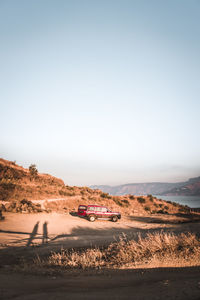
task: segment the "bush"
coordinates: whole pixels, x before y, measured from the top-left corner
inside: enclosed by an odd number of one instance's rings
[[[107,193],[101,193],[101,195],[99,195],[103,198],[106,198],[111,199],[111,196]]]
[[[141,204],[146,202],[146,200],[142,197],[138,197],[137,200],[140,204],[141,202]]]
[[[130,206],[130,204],[128,200],[126,199],[122,200],[121,199],[122,206],[126,207]]]
[[[117,197],[113,197],[113,201],[119,206],[123,206],[123,205]]]
[[[35,204],[30,201],[26,199],[24,199],[20,201],[14,201],[7,204],[6,203],[5,209],[6,207],[6,211],[12,212],[16,212],[20,213],[24,212],[33,213],[42,212],[41,205],[39,204]]]
[[[134,200],[135,199],[134,195],[130,195],[129,198],[129,199]]]
[[[152,203],[153,201],[153,196],[150,194],[148,195],[147,196]]]
[[[32,176],[36,176],[38,173],[38,171],[35,164],[31,164],[29,167],[29,171],[31,175]]]
[[[151,210],[149,206],[145,206],[144,208],[146,212],[147,211],[150,212]]]
[[[130,205],[129,201],[126,199],[120,201],[122,201],[122,202],[128,205]]]
[[[170,200],[166,201],[167,203],[172,204],[172,201],[168,201]]]
[[[163,210],[158,210],[157,213],[161,214],[165,214],[166,212]]]

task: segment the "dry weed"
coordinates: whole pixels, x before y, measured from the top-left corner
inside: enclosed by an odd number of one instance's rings
[[[121,268],[125,266],[137,267],[139,265],[144,265],[152,267],[165,265],[166,266],[173,266],[200,265],[200,239],[195,235],[190,233],[186,234],[175,235],[171,233],[161,233],[149,234],[144,238],[139,235],[137,240],[128,240],[125,235],[122,235],[119,241],[113,243],[108,247],[103,249],[97,248],[93,248],[78,250],[71,249],[70,251],[62,249],[60,253],[54,252],[46,260],[37,259],[36,263],[41,266],[68,268],[78,268],[82,269],[91,268],[100,268],[104,267],[113,268]]]

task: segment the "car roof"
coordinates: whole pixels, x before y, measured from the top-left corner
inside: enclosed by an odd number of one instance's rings
[[[87,206],[90,207],[92,206],[93,207],[107,207],[105,206],[99,205],[93,204],[95,205],[90,204],[90,205]]]
[[[93,204],[85,205],[86,204],[82,204],[80,205],[79,204],[79,208],[81,206],[90,207],[103,207],[108,208],[105,206]]]

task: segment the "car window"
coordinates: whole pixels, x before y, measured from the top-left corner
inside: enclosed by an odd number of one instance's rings
[[[107,212],[107,208],[103,207],[101,209],[102,212]]]
[[[101,207],[96,207],[96,211],[100,212],[101,211]]]
[[[88,210],[93,211],[95,210],[95,207],[88,207]]]

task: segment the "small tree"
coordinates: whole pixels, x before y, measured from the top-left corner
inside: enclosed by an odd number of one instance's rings
[[[31,164],[29,167],[29,171],[31,175],[32,176],[36,176],[38,173],[38,171],[35,164]]]

